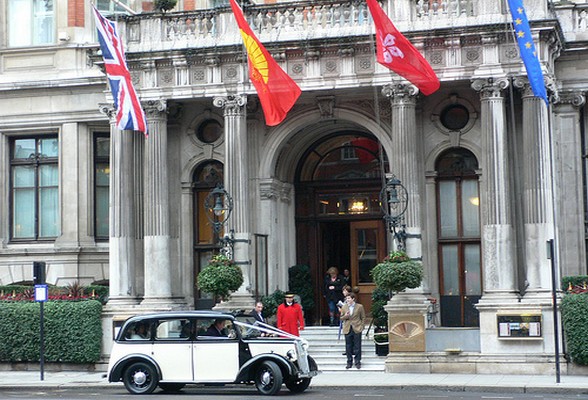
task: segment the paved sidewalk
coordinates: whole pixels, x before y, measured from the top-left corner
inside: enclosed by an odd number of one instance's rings
[[[557,384],[555,376],[535,375],[481,375],[459,374],[419,374],[409,373],[405,374],[349,370],[349,371],[322,373],[312,380],[311,387],[355,388],[366,387],[387,387],[406,390],[429,389],[456,391],[507,393],[588,394],[588,376],[561,376],[561,383]],[[123,391],[122,383],[108,383],[104,372],[81,372],[73,371],[51,372],[44,371],[44,381],[40,381],[40,371],[0,371],[0,390],[9,388],[13,389],[21,387],[69,387],[82,385],[96,387],[113,387],[120,386]]]

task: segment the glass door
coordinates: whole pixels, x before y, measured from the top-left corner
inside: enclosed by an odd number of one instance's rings
[[[372,268],[384,258],[386,254],[386,236],[384,228],[384,224],[382,220],[369,220],[365,221],[350,222],[350,261],[352,280],[354,286],[358,286],[360,290],[358,300],[364,307],[369,315],[371,308],[371,297],[375,287],[371,275]]]

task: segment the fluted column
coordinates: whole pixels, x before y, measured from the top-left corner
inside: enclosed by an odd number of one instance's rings
[[[249,218],[250,213],[249,206],[249,188],[248,155],[246,114],[246,96],[242,95],[237,96],[217,97],[213,100],[214,105],[223,109],[224,119],[224,139],[225,149],[224,182],[225,188],[233,198],[233,212],[225,227],[228,231],[233,230],[236,241],[234,245],[234,261],[242,267],[244,282],[240,289],[232,297],[232,303],[243,303],[244,307],[254,303],[249,291],[251,287],[251,265],[249,252],[251,244],[251,236]]]
[[[109,296],[108,307],[114,307],[138,304],[138,288],[135,278],[137,271],[141,266],[137,263],[136,248],[137,231],[135,221],[136,214],[134,198],[136,190],[134,183],[135,177],[135,165],[136,155],[134,150],[138,142],[142,140],[141,136],[135,132],[118,130],[116,126],[115,110],[107,106],[102,106],[101,111],[110,117],[110,187],[109,246]]]
[[[384,87],[382,93],[390,99],[392,119],[391,140],[393,148],[393,153],[389,155],[390,165],[390,172],[400,179],[407,190],[408,198],[408,205],[404,217],[407,232],[406,249],[408,254],[415,259],[422,256],[421,218],[421,199],[422,175],[419,171],[420,150],[419,145],[419,136],[416,129],[416,97],[419,92],[415,86],[403,84],[392,84]]]
[[[169,189],[168,174],[167,145],[167,124],[166,101],[150,101],[144,104],[147,119],[149,135],[145,140],[144,181],[144,233],[145,297],[143,305],[156,305],[165,307],[167,302],[171,302],[171,282],[170,243]]]
[[[422,258],[421,213],[421,189],[424,178],[419,172],[420,150],[418,145],[420,141],[416,127],[416,97],[419,92],[415,86],[403,84],[392,84],[384,87],[382,93],[390,99],[392,122],[391,132],[392,152],[389,156],[391,172],[400,180],[407,190],[408,200],[407,209],[404,215],[405,228],[407,233],[406,246],[407,254],[413,258]],[[421,327],[423,332],[426,326],[427,300],[423,289],[430,286],[424,282],[419,288],[406,290],[392,297],[384,308],[388,313],[389,329],[409,319]],[[407,351],[425,351],[425,337],[419,335],[411,340],[409,347],[415,346]],[[406,351],[407,349],[398,345],[394,335],[389,332],[390,352]],[[387,372],[392,370],[386,365]]]
[[[551,284],[551,263],[547,256],[547,240],[554,238],[554,206],[553,199],[552,150],[547,109],[543,100],[533,95],[527,80],[516,79],[513,84],[522,91],[523,113],[522,133],[524,154],[522,158],[523,166],[523,220],[524,224],[526,280],[528,285],[525,297],[540,295],[544,296],[549,295]]]
[[[555,165],[556,173],[554,181],[556,185],[556,216],[558,259],[562,276],[583,275],[586,270],[586,239],[584,217],[585,213],[584,198],[584,186],[578,183],[583,181],[583,156],[586,151],[582,146],[580,121],[581,117],[581,110],[587,101],[583,92],[564,92],[559,95],[554,106],[553,125]]]
[[[509,86],[509,81],[505,78],[496,80],[490,79],[473,80],[472,88],[480,93],[481,103],[481,126],[483,145],[485,156],[483,163],[483,178],[481,182],[481,213],[483,261],[484,273],[484,302],[495,296],[509,296],[513,297],[516,290],[516,268],[514,246],[513,212],[511,208],[512,192],[510,182],[511,161],[509,157],[506,118],[505,99],[502,91]]]

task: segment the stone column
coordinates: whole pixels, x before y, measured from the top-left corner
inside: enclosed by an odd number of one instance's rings
[[[553,124],[555,163],[556,174],[555,178],[557,206],[557,231],[558,263],[561,267],[561,276],[580,275],[585,273],[586,269],[585,227],[584,222],[585,211],[583,185],[579,184],[583,179],[583,155],[586,151],[582,146],[580,121],[581,117],[580,111],[586,101],[584,94],[580,92],[561,93],[554,107]]]
[[[525,245],[525,260],[527,288],[525,297],[549,297],[551,285],[551,264],[547,256],[547,240],[554,238],[554,204],[553,199],[552,150],[548,115],[548,111],[543,100],[533,95],[528,81],[517,78],[514,82],[514,86],[522,90],[522,139],[524,154],[522,158],[523,168],[523,214]]]
[[[239,290],[231,295],[232,299],[216,308],[247,309],[253,306],[254,300],[250,292],[251,286],[250,274],[251,270],[250,252],[251,242],[251,237],[249,217],[251,213],[249,203],[250,192],[249,187],[248,156],[246,115],[246,107],[247,99],[245,95],[218,97],[214,98],[213,103],[216,107],[222,108],[224,113],[224,136],[225,149],[224,182],[225,189],[233,197],[233,211],[231,216],[227,221],[225,233],[234,232],[235,241],[234,246],[234,261],[242,267],[244,281]]]
[[[420,141],[416,128],[416,97],[419,92],[415,86],[403,84],[392,84],[384,87],[382,93],[390,99],[392,119],[391,140],[393,148],[393,153],[389,154],[390,166],[390,172],[398,178],[406,188],[408,195],[408,205],[404,217],[407,232],[406,247],[407,252],[413,259],[422,257],[421,216],[421,189],[423,185],[423,175],[419,169],[419,165],[421,150],[419,146]]]
[[[406,246],[407,253],[411,258],[422,259],[422,253],[421,188],[424,188],[424,178],[419,169],[421,150],[418,146],[420,142],[416,127],[416,97],[419,92],[415,85],[397,84],[384,86],[382,93],[390,99],[392,120],[391,131],[392,152],[389,156],[390,164],[390,172],[400,179],[407,191],[408,197],[408,203],[404,218],[407,233]],[[422,285],[418,288],[395,294],[385,307],[388,314],[388,323],[390,350],[386,363],[386,372],[398,372],[401,365],[405,365],[405,357],[402,353],[425,352],[425,337],[427,302]],[[407,329],[414,329],[418,334],[407,336],[400,334]]]
[[[110,172],[110,215],[109,222],[110,226],[109,243],[109,295],[108,308],[113,309],[122,308],[138,304],[138,289],[135,279],[136,270],[140,268],[135,254],[137,233],[135,221],[135,205],[134,201],[135,189],[135,163],[136,155],[134,151],[137,142],[142,140],[141,136],[134,132],[118,130],[116,126],[114,109],[104,106],[100,110],[109,116],[111,127]]]
[[[170,261],[170,215],[167,148],[167,124],[166,101],[148,101],[144,106],[147,118],[149,135],[145,140],[144,179],[144,252],[145,280],[145,293],[142,305],[148,308],[168,309],[173,307],[171,285],[172,267]]]
[[[513,212],[511,206],[512,196],[510,172],[512,168],[509,157],[506,118],[505,99],[502,91],[509,86],[509,81],[505,78],[494,80],[491,78],[474,80],[471,87],[480,93],[481,103],[481,116],[482,146],[485,156],[483,163],[483,174],[480,191],[481,198],[482,258],[484,273],[483,297],[479,303],[499,301],[516,301],[516,259],[514,251],[515,238],[513,224]]]

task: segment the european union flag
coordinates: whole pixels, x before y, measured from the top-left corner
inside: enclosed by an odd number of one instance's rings
[[[519,47],[520,54],[525,66],[532,91],[536,97],[540,97],[548,104],[547,94],[543,78],[543,75],[535,46],[533,42],[528,19],[523,6],[522,0],[508,0],[510,11],[512,16],[515,33]]]

